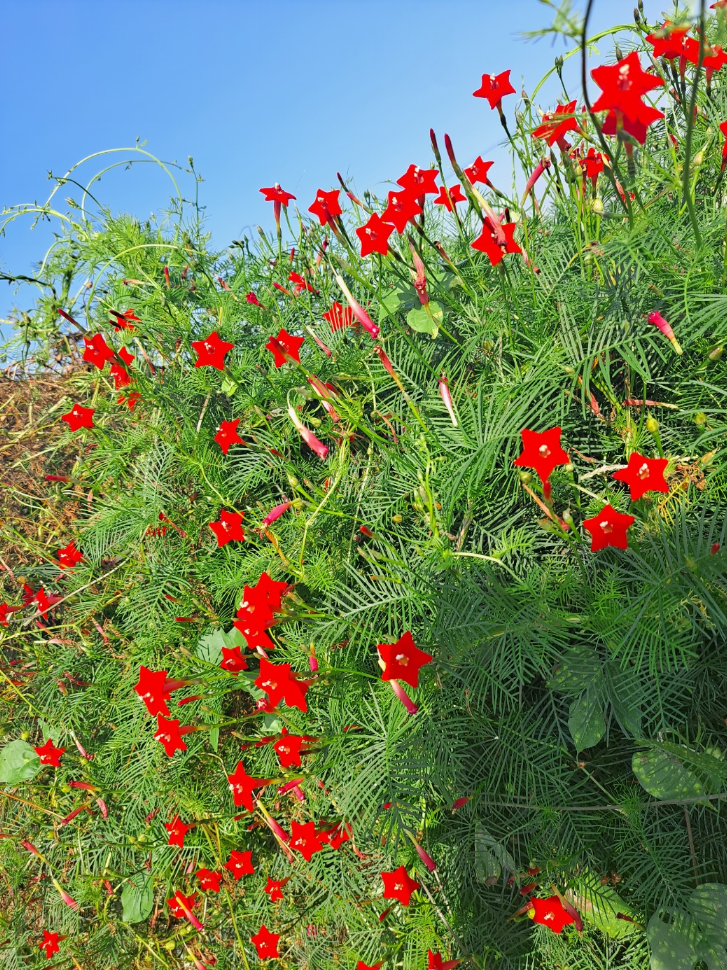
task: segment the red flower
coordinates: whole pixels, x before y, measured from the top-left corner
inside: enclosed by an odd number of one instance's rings
[[[304,337],[295,337],[282,328],[276,338],[271,337],[265,347],[268,350],[273,354],[274,358],[275,367],[279,368],[285,363],[291,360],[300,363],[299,349],[304,341]]]
[[[319,837],[322,842],[327,842],[333,850],[338,850],[343,843],[350,840],[349,832],[340,824],[332,830],[325,833],[319,833]]]
[[[297,680],[294,674],[291,675],[291,664],[273,664],[263,658],[260,662],[260,672],[254,683],[268,694],[269,704],[271,708],[277,707],[282,699],[289,706],[299,708],[302,712],[307,712],[307,704],[304,698],[309,686],[307,682]]]
[[[157,730],[153,737],[160,742],[164,748],[165,752],[168,757],[172,757],[177,750],[186,751],[187,747],[181,736],[179,720],[171,720],[164,718],[161,714],[157,714]]]
[[[110,311],[116,319],[113,322],[115,326],[115,331],[120,331],[125,329],[130,330],[135,329],[134,323],[138,323],[143,322],[135,314],[132,309],[128,309],[123,313],[112,310]]]
[[[219,445],[224,455],[226,455],[233,444],[244,444],[244,441],[238,436],[237,429],[241,419],[222,421],[214,438],[215,442]]]
[[[160,714],[169,715],[167,701],[172,691],[183,685],[167,679],[167,670],[153,671],[141,665],[139,675],[139,680],[134,689],[145,705],[149,714],[153,716]]]
[[[171,823],[163,823],[169,834],[168,841],[168,845],[176,845],[183,849],[185,836],[191,827],[182,822],[178,815],[176,815]]]
[[[19,607],[14,608],[9,606],[6,601],[5,603],[0,603],[0,624],[7,627],[9,625],[7,618],[8,613],[16,611]]]
[[[382,872],[381,874],[384,884],[384,889],[383,898],[388,899],[397,899],[405,906],[409,906],[411,894],[415,889],[419,888],[419,883],[410,878],[404,866],[403,865],[391,872]]]
[[[110,373],[114,380],[115,391],[121,389],[126,386],[128,386],[132,383],[132,379],[127,370],[119,364],[113,364],[110,369]]]
[[[385,665],[381,676],[382,680],[403,680],[412,687],[417,688],[420,667],[432,661],[432,656],[418,648],[415,644],[411,633],[406,631],[395,644],[378,644],[377,649]]]
[[[263,923],[257,934],[250,937],[251,941],[257,949],[258,957],[262,959],[278,958],[279,955],[278,948],[279,935],[270,932]]]
[[[113,359],[115,355],[115,351],[105,343],[104,337],[100,334],[96,334],[90,340],[84,336],[85,347],[83,355],[83,360],[91,363],[102,371],[108,360]]]
[[[250,874],[254,874],[255,870],[251,861],[252,851],[242,851],[232,850],[229,859],[224,866],[233,876],[238,881],[243,875]]]
[[[265,631],[267,626],[272,625],[263,617],[254,615],[244,608],[237,611],[237,618],[233,622],[234,627],[241,632],[246,640],[247,647],[253,651],[260,647],[264,650],[274,649],[275,645]]]
[[[292,502],[288,501],[275,506],[264,518],[261,523],[263,527],[269,526],[291,508]]]
[[[72,539],[65,548],[59,549],[56,553],[61,569],[72,568],[84,558],[81,552],[76,549],[75,543]]]
[[[545,899],[533,898],[529,901],[531,907],[528,911],[528,915],[534,922],[548,927],[554,932],[559,934],[565,926],[575,923],[574,917],[565,911],[557,895]]]
[[[372,965],[368,965],[363,962],[359,960],[357,964],[356,970],[380,970],[382,964],[382,960]]]
[[[213,330],[208,337],[200,341],[192,341],[192,346],[199,357],[195,363],[195,367],[211,366],[221,371],[224,369],[225,363],[224,359],[226,354],[234,347],[234,344],[221,340],[217,332]]]
[[[411,189],[388,193],[388,204],[382,215],[384,221],[393,224],[399,233],[403,233],[408,223],[413,220],[415,216],[422,213],[422,209]]]
[[[610,504],[606,504],[597,516],[583,521],[583,526],[591,533],[591,551],[596,551],[608,547],[613,547],[625,550],[628,546],[627,531],[635,520],[634,516],[617,512]]]
[[[459,184],[456,184],[447,190],[443,185],[440,189],[438,197],[434,200],[434,204],[439,205],[444,205],[448,211],[452,211],[455,205],[461,202],[465,202],[466,198],[463,194]]]
[[[334,219],[342,214],[342,210],[338,201],[340,190],[332,190],[328,192],[320,189],[317,192],[315,201],[307,210],[318,217],[321,225],[334,224]]]
[[[60,760],[62,755],[66,749],[54,747],[52,740],[49,738],[43,746],[34,748],[35,751],[43,765],[50,765],[56,767],[60,767]]]
[[[485,220],[481,235],[470,245],[475,249],[486,254],[493,266],[498,264],[502,259],[505,253],[522,253],[521,249],[514,240],[514,232],[517,227],[516,223],[503,223],[500,227],[505,237],[505,244],[498,243],[489,222]]]
[[[203,867],[196,874],[202,888],[217,893],[220,891],[220,881],[222,877],[221,873],[212,871]]]
[[[237,673],[242,670],[248,669],[248,664],[241,654],[241,649],[239,645],[231,649],[222,646],[223,661],[219,664],[221,668],[231,673]]]
[[[236,807],[242,805],[249,811],[253,811],[253,793],[254,789],[267,785],[270,779],[255,778],[248,775],[241,760],[239,761],[232,775],[228,776],[229,785],[233,795],[233,800]]]
[[[220,520],[208,524],[217,537],[218,547],[222,547],[231,541],[244,541],[245,537],[242,527],[242,522],[244,517],[244,513],[227,512],[224,508],[220,513]]]
[[[141,396],[138,392],[132,391],[126,398],[122,393],[117,400],[117,403],[126,403],[130,411],[134,411],[135,407]]]
[[[631,136],[641,144],[645,143],[647,132],[647,125],[639,121],[632,121],[622,116],[621,121],[621,127],[623,131]],[[616,136],[618,132],[618,119],[615,111],[609,111],[602,125],[602,134],[610,136]]]
[[[247,293],[245,298],[248,303],[254,305],[258,307],[262,307],[262,305],[259,301],[255,293],[251,291]]]
[[[432,952],[431,950],[428,950],[428,970],[454,970],[461,962],[461,960],[457,960],[443,961],[441,954]]]
[[[93,419],[94,409],[84,407],[77,403],[72,406],[71,411],[61,416],[62,420],[67,422],[71,432],[75,432],[84,427],[90,429],[94,427]]]
[[[302,824],[294,820],[291,824],[290,847],[301,853],[301,854],[309,863],[313,854],[322,850],[322,845],[315,830],[315,825],[313,821]]]
[[[279,758],[281,767],[286,768],[292,766],[301,766],[301,745],[305,743],[305,738],[297,736],[285,735],[284,737],[277,740],[273,746]]]
[[[600,174],[604,168],[604,155],[591,147],[586,156],[580,161],[581,167],[585,174],[594,184]]]
[[[634,451],[630,456],[627,468],[613,473],[613,478],[628,484],[632,501],[636,501],[647,492],[654,491],[665,493],[669,493],[669,487],[664,478],[664,472],[668,464],[668,459],[650,459]]]
[[[488,175],[489,169],[493,166],[494,162],[484,161],[480,155],[469,167],[463,170],[464,174],[468,179],[472,185],[478,182],[485,184],[489,184]]]
[[[364,257],[375,251],[385,256],[389,251],[388,238],[394,230],[393,226],[384,222],[378,214],[374,213],[365,225],[355,230],[361,242],[361,256]]]
[[[419,197],[429,194],[438,194],[438,188],[436,181],[439,172],[435,169],[422,169],[412,163],[405,173],[397,180],[397,184],[410,191],[414,196]]]
[[[296,294],[304,290],[309,291],[318,295],[318,291],[306,281],[302,275],[296,272],[291,272],[288,277],[289,281],[295,283],[294,291]]]
[[[189,917],[189,914],[196,904],[197,898],[195,892],[188,897],[178,891],[167,901],[171,914],[177,918]]]
[[[353,322],[353,310],[349,307],[343,307],[339,302],[334,301],[332,308],[322,315],[325,320],[329,322],[332,331],[334,332],[347,326],[351,326]]]
[[[287,208],[289,201],[297,199],[294,195],[283,190],[277,182],[273,187],[262,188],[258,190],[265,195],[265,201],[272,201],[283,205]]]
[[[690,29],[688,25],[677,27],[668,20],[659,29],[646,36],[645,40],[653,46],[653,54],[654,58],[662,57],[669,60],[685,55],[684,38]]]
[[[556,142],[561,150],[567,150],[570,146],[564,136],[570,131],[580,132],[578,123],[573,115],[576,107],[576,101],[574,100],[565,105],[558,105],[554,113],[547,113],[543,119],[543,123],[533,130],[532,138],[544,139],[550,147]]]
[[[258,609],[265,605],[272,611],[280,611],[282,607],[282,597],[289,585],[283,581],[274,581],[264,570],[254,588],[245,586],[242,606],[246,608]]]
[[[719,128],[720,132],[724,135],[726,140],[723,146],[722,151],[722,169],[724,169],[727,164],[727,121],[720,123]]]
[[[276,881],[268,877],[266,886],[265,886],[263,891],[268,894],[271,902],[279,901],[283,899],[282,887],[286,884],[288,880],[287,878],[280,881]]]
[[[642,70],[638,53],[633,50],[629,55],[611,66],[602,65],[593,69],[591,75],[603,92],[593,106],[593,111],[614,110],[618,118],[624,118],[631,122],[637,122],[647,126],[660,118],[664,117],[663,113],[642,102],[642,96],[652,89],[663,86],[664,82],[659,78]]]
[[[544,485],[556,466],[569,463],[569,457],[560,445],[561,427],[556,426],[540,434],[525,428],[521,432],[523,450],[519,457],[512,462],[516,466],[534,469]]]
[[[492,109],[496,107],[501,111],[501,100],[505,96],[516,92],[509,81],[510,69],[498,75],[482,75],[482,82],[480,88],[473,92],[473,96],[487,99]]]
[[[47,959],[50,960],[55,953],[59,952],[58,941],[60,937],[58,933],[43,930],[43,941],[39,944],[39,948],[44,951]]]

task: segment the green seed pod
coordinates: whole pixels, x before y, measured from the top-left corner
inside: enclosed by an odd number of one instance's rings
[[[519,475],[520,481],[524,484],[528,484],[532,479],[532,474],[528,471],[519,471]]]
[[[707,417],[703,412],[699,412],[694,416],[695,423],[698,427],[702,427],[706,423]]]
[[[659,424],[657,420],[653,417],[649,416],[646,421],[646,427],[649,432],[653,433],[659,431]]]
[[[717,361],[723,356],[724,346],[718,346],[711,351],[708,355],[708,358],[712,361]]]
[[[600,198],[592,199],[591,206],[592,210],[594,213],[599,215],[603,213],[604,207],[602,200]]]
[[[403,517],[399,514],[395,514],[392,518],[392,520],[396,523],[400,523],[403,521]]]

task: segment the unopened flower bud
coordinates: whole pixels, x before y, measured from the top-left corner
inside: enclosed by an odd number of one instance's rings
[[[562,514],[562,518],[572,527],[574,524],[574,520],[571,511],[567,507]]]
[[[723,356],[724,346],[719,346],[710,351],[708,356],[711,361],[717,361]]]
[[[289,484],[290,482],[291,487],[296,488],[299,484],[299,480],[294,476],[289,476],[288,478]]]
[[[646,427],[649,432],[654,433],[659,430],[659,424],[657,420],[653,417],[649,416],[646,421]]]
[[[695,154],[693,161],[694,167],[698,167],[702,165],[704,161],[704,151],[700,151]]]
[[[528,484],[532,480],[532,476],[530,472],[526,471],[520,471],[519,474],[520,481],[524,484]]]
[[[302,509],[304,503],[301,498],[296,498],[291,502],[291,506],[295,509],[298,510]]]
[[[695,423],[698,427],[702,427],[706,422],[707,419],[705,414],[702,412],[698,412],[695,416]]]
[[[399,514],[395,514],[392,518],[392,520],[396,523],[400,523],[403,521],[403,517]]]
[[[592,201],[591,206],[593,212],[599,215],[603,213],[604,209],[603,203],[600,198],[597,198]]]

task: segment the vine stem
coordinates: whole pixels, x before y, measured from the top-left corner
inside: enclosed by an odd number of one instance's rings
[[[694,232],[695,241],[699,250],[702,246],[702,240],[693,199],[689,183],[690,165],[694,124],[694,116],[700,72],[703,65],[705,37],[705,0],[700,0],[699,51],[698,59],[691,91],[688,109],[686,138],[685,145],[685,155],[683,163],[682,186],[682,197],[687,207]]]

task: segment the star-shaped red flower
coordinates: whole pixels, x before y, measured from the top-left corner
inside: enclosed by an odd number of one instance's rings
[[[82,561],[84,557],[80,551],[76,549],[74,540],[71,540],[66,547],[58,550],[56,554],[61,569],[72,568],[78,563]]]
[[[459,184],[455,184],[447,190],[443,185],[440,189],[438,197],[433,200],[435,205],[444,205],[448,211],[452,211],[455,205],[461,202],[465,202],[466,198],[463,194]]]
[[[263,923],[257,934],[250,937],[251,941],[257,949],[258,957],[264,959],[278,958],[279,955],[278,948],[279,935],[270,932]]]
[[[382,960],[372,965],[366,965],[363,961],[359,960],[357,963],[356,970],[380,970],[382,964]]]
[[[309,862],[313,854],[322,850],[322,845],[315,829],[315,823],[312,821],[302,824],[294,820],[291,824],[291,831],[289,844],[291,848],[297,851]]]
[[[333,224],[335,218],[341,215],[342,211],[338,200],[339,198],[340,190],[332,190],[327,192],[323,190],[319,189],[316,194],[316,198],[313,204],[309,207],[309,211],[318,217],[321,225]]]
[[[419,648],[415,645],[411,632],[407,631],[394,644],[378,644],[377,649],[381,658],[386,664],[381,676],[381,680],[402,680],[414,688],[418,687],[418,679],[420,667],[432,661],[432,656]]]
[[[556,426],[546,431],[541,433],[525,429],[521,431],[523,450],[519,457],[512,462],[516,466],[530,468],[536,471],[544,485],[556,466],[569,463],[569,457],[560,444],[561,426]]]
[[[396,192],[388,192],[388,204],[382,215],[384,221],[393,224],[399,233],[403,233],[408,223],[423,211],[414,194],[411,190],[403,190]]]
[[[42,764],[56,767],[60,767],[60,760],[62,755],[66,749],[62,748],[56,748],[53,744],[52,739],[49,738],[43,746],[33,748],[39,757]]]
[[[522,251],[518,244],[514,241],[514,232],[517,227],[517,223],[503,223],[500,227],[505,237],[505,243],[502,245],[498,243],[489,222],[485,221],[482,232],[476,240],[471,243],[471,247],[486,254],[493,266],[498,264],[502,260],[505,253],[521,253]]]
[[[245,536],[242,527],[242,522],[244,517],[244,513],[227,512],[224,508],[220,513],[220,520],[209,523],[209,526],[215,534],[217,538],[218,547],[222,547],[231,541],[245,541]]]
[[[177,750],[186,751],[187,747],[181,736],[179,720],[167,719],[160,714],[157,714],[157,730],[154,735],[155,740],[158,740],[164,748],[165,752],[168,757],[172,757]]]
[[[84,336],[85,347],[83,355],[83,360],[91,363],[102,371],[107,361],[115,357],[115,352],[112,348],[108,346],[102,334],[96,334],[90,339]]]
[[[288,880],[286,879],[279,881],[274,880],[268,877],[266,886],[265,886],[263,891],[268,894],[271,902],[279,901],[283,899],[283,895],[282,888]]]
[[[564,136],[571,131],[580,132],[579,126],[574,114],[577,102],[574,100],[565,105],[558,105],[554,113],[548,113],[544,116],[542,124],[535,128],[532,133],[532,138],[544,139],[549,147],[556,143],[561,149],[566,150],[569,146]]]
[[[214,892],[219,894],[220,888],[220,881],[222,877],[221,873],[209,870],[205,867],[197,871],[196,876],[202,888],[202,889]]]
[[[282,607],[282,596],[288,588],[289,584],[283,581],[274,581],[265,570],[260,576],[255,587],[245,587],[244,602],[249,601],[255,609],[264,601],[271,610],[278,612]],[[254,600],[252,595],[253,591],[255,595]]]
[[[267,624],[264,618],[256,616],[244,608],[237,611],[237,617],[233,622],[234,627],[241,632],[245,638],[247,647],[252,650],[256,650],[259,646],[264,650],[274,649],[275,645],[265,631]]]
[[[81,427],[90,428],[94,428],[93,417],[95,410],[91,408],[87,408],[77,403],[72,406],[71,411],[61,416],[61,417],[69,426],[71,432],[77,432]]]
[[[353,310],[349,307],[343,307],[339,302],[335,301],[330,310],[322,314],[323,319],[328,321],[333,332],[348,326],[351,326],[353,322]]]
[[[583,526],[591,535],[591,551],[596,551],[608,547],[620,548],[624,550],[628,548],[627,531],[635,520],[634,516],[617,512],[611,505],[607,503],[597,516],[583,521]]]
[[[478,182],[488,185],[488,172],[495,162],[484,161],[480,155],[470,166],[464,169],[464,174],[473,186]]]
[[[228,776],[228,780],[233,799],[235,806],[243,805],[248,811],[253,811],[253,793],[254,789],[269,784],[269,779],[257,778],[248,775],[241,760],[239,761],[233,773]]]
[[[427,970],[453,970],[462,962],[459,960],[444,961],[441,954],[428,950],[428,966]]]
[[[43,930],[43,941],[39,944],[39,948],[44,951],[47,959],[50,960],[55,953],[59,952],[58,941],[60,937],[58,933]]]
[[[646,124],[628,119],[622,115],[621,118],[621,130],[632,137],[642,145],[645,143],[648,128]],[[615,111],[609,111],[602,125],[602,134],[610,136],[617,136],[619,129],[619,119]]]
[[[126,368],[118,364],[113,364],[110,369],[110,373],[114,380],[114,386],[115,390],[119,390],[124,387],[128,386],[132,383],[132,379]]]
[[[278,368],[291,360],[300,363],[299,349],[304,341],[304,337],[296,337],[290,334],[284,329],[281,328],[276,338],[271,337],[265,347],[268,350],[273,354],[275,367]]]
[[[168,845],[176,845],[183,849],[184,845],[184,839],[187,832],[191,827],[182,822],[178,815],[176,815],[171,823],[163,823],[165,828],[169,832]]]
[[[273,187],[261,188],[258,190],[265,195],[265,201],[271,201],[280,203],[287,207],[289,202],[289,201],[297,199],[294,195],[282,189],[277,182]]]
[[[531,898],[528,914],[534,922],[546,926],[554,932],[559,934],[565,926],[575,923],[575,918],[565,910],[557,896],[553,896],[545,899],[537,898]]]
[[[281,767],[286,768],[292,766],[301,766],[301,746],[307,741],[303,737],[286,734],[283,738],[278,739],[273,746],[279,758]]]
[[[248,669],[247,661],[242,657],[240,645],[233,648],[222,647],[222,654],[223,658],[220,664],[221,668],[231,673],[237,674],[242,670]]]
[[[366,224],[355,230],[361,242],[361,256],[364,257],[374,252],[386,255],[389,251],[388,238],[394,230],[393,226],[384,222],[378,214],[374,212]]]
[[[127,329],[127,330],[131,330],[135,329],[134,323],[138,323],[142,322],[140,318],[137,317],[132,309],[128,309],[123,313],[111,310],[111,312],[116,319],[112,321],[116,332]]]
[[[668,464],[668,459],[650,459],[634,451],[630,456],[627,468],[615,472],[612,477],[628,484],[632,501],[636,501],[647,492],[654,491],[665,493],[669,493],[669,487],[664,477],[664,472]]]
[[[234,344],[221,339],[216,331],[212,331],[206,339],[198,341],[192,341],[192,345],[198,357],[194,367],[210,366],[222,371],[225,365],[225,355],[234,348]]]
[[[502,99],[504,96],[515,93],[515,90],[509,82],[510,69],[497,75],[482,75],[482,82],[480,88],[473,92],[473,96],[482,98],[488,100],[491,108],[499,107]]]
[[[251,861],[252,851],[242,851],[232,850],[229,859],[224,866],[233,876],[237,881],[244,875],[256,873]]]
[[[141,665],[139,675],[139,680],[134,689],[145,705],[149,714],[153,716],[160,714],[169,715],[167,700],[171,691],[165,688],[167,677],[167,670],[154,671]]]
[[[410,877],[403,865],[391,872],[381,872],[384,885],[384,890],[383,897],[386,899],[397,899],[405,906],[409,906],[411,895],[415,889],[419,888],[419,883]]]
[[[260,672],[254,683],[268,694],[270,708],[276,708],[283,699],[288,706],[298,707],[303,712],[307,712],[307,705],[305,698],[309,685],[306,681],[299,681],[291,673],[291,664],[273,664],[263,658],[260,662]]]
[[[197,898],[196,892],[187,897],[178,890],[172,898],[166,900],[171,914],[177,918],[184,918],[188,916],[186,910],[191,912],[196,904]]]
[[[661,78],[642,70],[638,53],[634,51],[613,66],[602,65],[593,69],[591,75],[603,92],[593,105],[593,111],[602,111],[613,110],[632,122],[638,122],[647,126],[660,118],[664,117],[663,113],[642,102],[642,96],[652,89],[663,86],[664,82]]]
[[[224,455],[226,455],[232,445],[246,443],[238,436],[237,429],[241,419],[235,419],[233,420],[223,420],[220,425],[214,438],[215,442],[219,445]]]
[[[409,191],[416,197],[420,197],[426,194],[437,194],[440,188],[435,184],[439,172],[435,169],[422,169],[412,163],[403,175],[397,180],[397,184]]]
[[[671,60],[684,55],[684,39],[690,28],[689,25],[677,26],[670,21],[666,21],[659,29],[646,36],[645,40],[654,46],[652,53],[655,58],[661,57]]]

